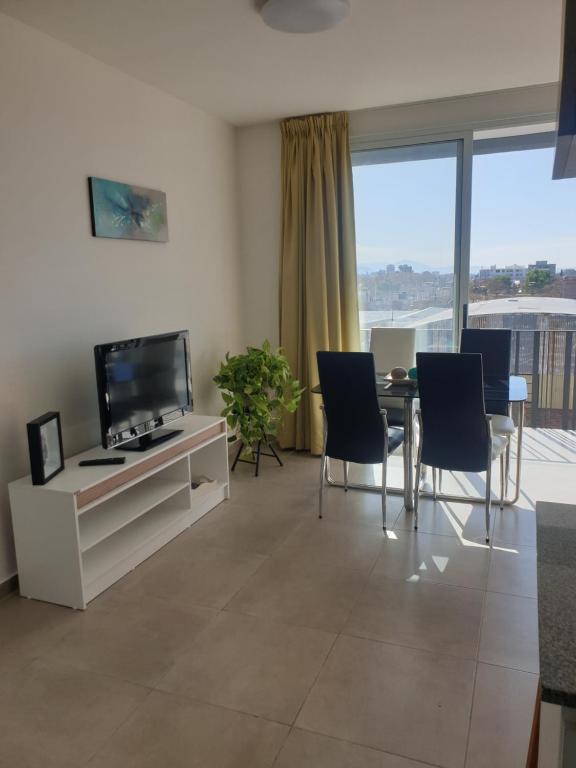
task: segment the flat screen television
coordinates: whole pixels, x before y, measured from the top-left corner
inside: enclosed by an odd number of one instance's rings
[[[165,431],[160,428],[183,416],[193,408],[189,360],[188,331],[178,331],[171,333],[144,337],[97,345],[94,349],[102,441],[103,447],[143,451],[178,434],[181,430]]]

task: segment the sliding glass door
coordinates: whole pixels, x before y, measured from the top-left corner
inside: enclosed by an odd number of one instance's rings
[[[512,371],[527,378],[530,396],[529,425],[576,429],[576,179],[552,181],[555,133],[542,133],[474,140],[471,255],[468,325],[479,328],[506,328],[512,331]]]
[[[464,137],[413,143],[389,144],[385,147],[358,149],[352,153],[355,204],[360,322],[363,349],[368,349],[371,328],[379,326],[394,327],[414,327],[417,331],[417,349],[429,351],[452,350],[462,321],[461,299],[464,295],[462,275],[468,271],[463,263],[463,238],[468,234],[462,220],[463,198],[468,192],[464,158]]]

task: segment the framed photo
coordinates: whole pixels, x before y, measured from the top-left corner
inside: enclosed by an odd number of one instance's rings
[[[30,460],[32,480],[34,485],[42,485],[46,483],[57,474],[63,470],[64,465],[60,417],[59,412],[49,412],[28,423],[27,428]]]

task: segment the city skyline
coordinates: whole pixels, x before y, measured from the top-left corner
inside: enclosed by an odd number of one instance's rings
[[[576,180],[551,181],[553,148],[474,156],[471,249],[471,273],[495,265],[501,267],[515,265],[527,266],[539,259],[557,264],[558,270],[576,267]],[[418,272],[425,268],[442,273],[453,271],[456,176],[456,158],[436,158],[421,161],[354,166],[354,179],[358,268],[361,273],[385,269],[388,264],[409,264]]]

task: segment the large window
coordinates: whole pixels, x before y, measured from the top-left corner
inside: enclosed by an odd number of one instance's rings
[[[458,256],[456,229],[458,178],[462,148],[458,140],[360,151],[353,154],[360,319],[363,349],[368,347],[370,329],[375,326],[416,327],[419,349],[440,349],[451,348],[453,340],[454,281]],[[432,315],[436,319],[433,325],[428,321]]]
[[[371,327],[382,326],[416,327],[419,349],[438,350],[457,348],[459,330],[466,321],[472,327],[501,327],[513,330],[513,370],[528,377],[532,400],[532,423],[576,428],[576,180],[551,181],[554,134],[546,132],[512,136],[486,137],[467,134],[449,141],[434,141],[353,151],[360,321],[363,349],[368,347]]]
[[[472,186],[472,218],[469,302],[470,319],[486,316],[497,316],[502,327],[535,330],[558,328],[576,327],[568,318],[576,319],[576,180],[551,181],[553,159],[552,136],[544,134],[510,139],[478,141],[474,143]]]

